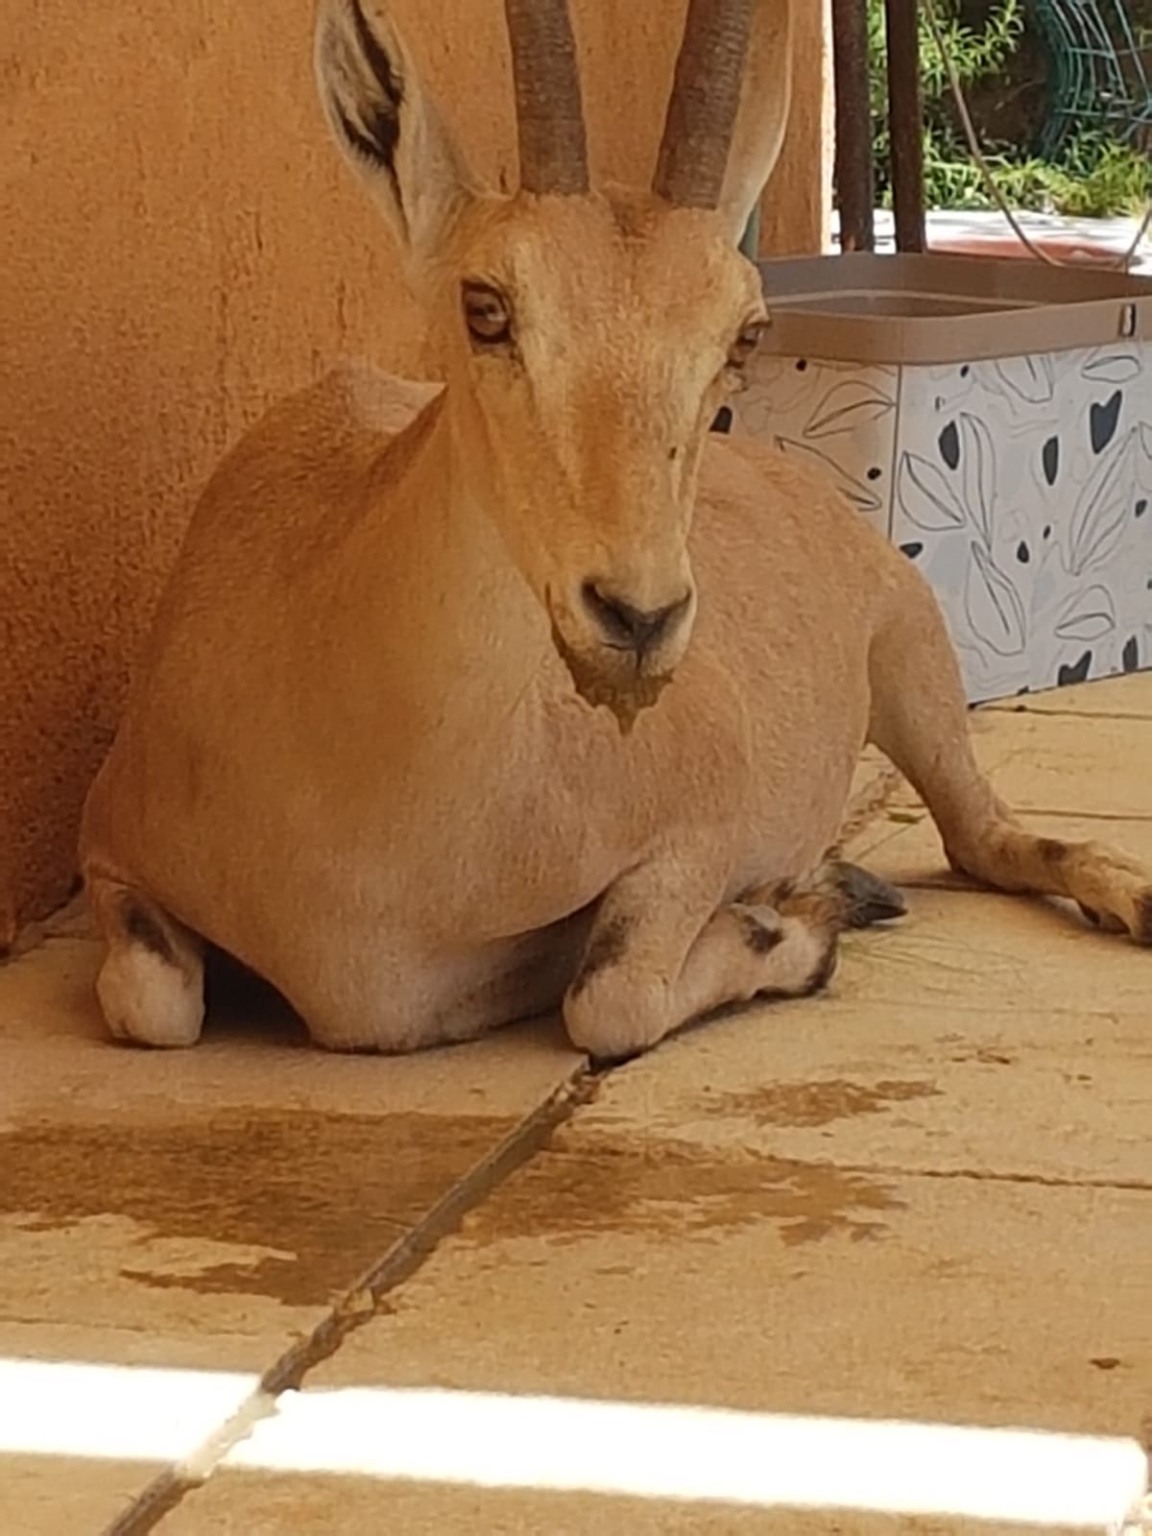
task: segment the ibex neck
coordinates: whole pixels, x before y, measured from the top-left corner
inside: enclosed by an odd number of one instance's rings
[[[348,637],[358,656],[377,656],[382,697],[430,747],[452,750],[459,738],[474,740],[478,732],[503,728],[525,696],[550,644],[545,618],[531,591],[511,561],[499,533],[469,491],[468,478],[442,397],[429,406],[380,461],[368,514],[350,544],[346,578],[355,593],[349,612],[361,631]]]

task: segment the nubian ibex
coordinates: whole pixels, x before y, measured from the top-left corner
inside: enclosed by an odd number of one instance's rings
[[[736,244],[778,152],[787,113],[791,50],[787,0],[691,0],[656,164],[647,190],[591,185],[575,42],[565,0],[505,0],[517,108],[520,190],[508,197],[481,188],[445,127],[387,11],[367,0],[322,0],[315,43],[319,86],[333,135],[401,242],[443,366],[443,386],[416,385],[365,367],[344,368],[274,409],[227,456],[199,501],[114,744],[86,804],[81,853],[87,888],[107,950],[97,990],[111,1032],[148,1045],[191,1045],[202,1031],[205,946],[225,950],[280,989],[324,1046],[395,1051],[460,1039],[559,1007],[573,1044],[607,1060],[639,1052],[687,1022],[753,998],[805,996],[828,981],[844,926],[893,913],[884,886],[829,860],[863,742],[875,742],[923,794],[954,866],[993,888],[1071,897],[1105,925],[1152,943],[1152,880],[1120,852],[1032,835],[1000,804],[969,750],[963,688],[939,611],[926,581],[816,473],[757,442],[708,432],[768,321],[761,281]]]

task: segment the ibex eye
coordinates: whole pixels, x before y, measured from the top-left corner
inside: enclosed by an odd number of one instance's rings
[[[738,370],[743,368],[756,349],[765,328],[764,321],[755,321],[743,327],[733,343],[728,356],[728,365]]]
[[[462,291],[462,301],[465,320],[470,334],[474,341],[486,347],[499,345],[510,340],[511,316],[508,302],[497,289],[481,284],[464,284]]]

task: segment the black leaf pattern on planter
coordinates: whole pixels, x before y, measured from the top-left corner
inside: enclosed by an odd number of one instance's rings
[[[963,527],[965,520],[964,512],[950,484],[941,471],[927,459],[906,450],[901,456],[897,480],[898,500],[908,519],[919,528],[929,532],[940,532]]]
[[[1016,558],[1022,564],[1030,564],[1031,554],[1027,541],[1021,541],[1018,546],[1016,552]]]
[[[1085,362],[1081,369],[1082,376],[1096,383],[1124,384],[1139,376],[1142,371],[1141,363],[1137,355],[1130,352],[1115,352],[1105,348],[1097,351]]]
[[[941,431],[938,441],[940,456],[949,469],[955,471],[958,467],[960,459],[960,446],[958,430],[955,422],[950,422]]]
[[[1101,585],[1094,585],[1082,593],[1078,592],[1064,605],[1055,625],[1055,634],[1059,639],[1090,643],[1099,641],[1116,628],[1115,604],[1109,591]]]
[[[865,379],[850,379],[837,384],[821,398],[804,428],[803,435],[805,439],[819,439],[856,431],[882,418],[895,409],[895,400]]]
[[[1068,568],[1071,575],[1078,577],[1091,568],[1106,564],[1116,552],[1124,534],[1129,510],[1137,499],[1137,473],[1138,429],[1133,427],[1108,456],[1100,460],[1079,496],[1072,520],[1069,539]]]
[[[1093,403],[1090,408],[1089,430],[1093,453],[1100,454],[1114,438],[1118,426],[1124,391],[1117,389],[1105,403]]]
[[[1058,436],[1052,436],[1044,443],[1042,451],[1042,464],[1045,480],[1050,487],[1055,485],[1059,473],[1060,457],[1060,445]]]
[[[1148,499],[1142,497],[1135,503],[1134,512],[1135,518],[1141,518],[1146,512],[1148,505]]]
[[[1061,665],[1058,670],[1057,685],[1064,686],[1081,683],[1087,680],[1091,666],[1093,652],[1089,651],[1085,652],[1075,664],[1069,665]]]
[[[1014,657],[1024,653],[1027,641],[1027,618],[1023,602],[1012,581],[994,565],[991,557],[979,543],[973,541],[970,546],[971,562],[968,569],[965,591],[965,609],[972,635],[1000,657]]]
[[[970,518],[974,520],[987,549],[991,550],[993,521],[996,496],[996,455],[991,433],[986,424],[971,413],[961,413],[960,428],[963,451],[963,480],[965,505]]]
[[[1124,672],[1129,673],[1137,671],[1139,667],[1139,646],[1137,636],[1132,636],[1125,644],[1122,655],[1122,663]]]
[[[994,371],[1005,390],[1028,404],[1045,404],[1053,399],[1055,388],[1055,372],[1051,358],[1046,355],[1027,356],[999,361],[993,364]]]
[[[777,449],[832,478],[841,494],[845,496],[863,513],[877,512],[881,505],[880,498],[846,470],[832,457],[809,444],[790,438],[778,436],[776,440]]]
[[[910,559],[916,559],[922,552],[924,547],[922,542],[915,541],[902,544],[899,547],[902,553]]]

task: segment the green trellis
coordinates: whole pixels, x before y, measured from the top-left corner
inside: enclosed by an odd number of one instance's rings
[[[1038,24],[1052,60],[1051,107],[1040,152],[1051,157],[1071,131],[1086,128],[1104,129],[1123,139],[1140,138],[1152,125],[1152,47],[1145,38],[1138,36],[1124,0],[1033,0]]]

